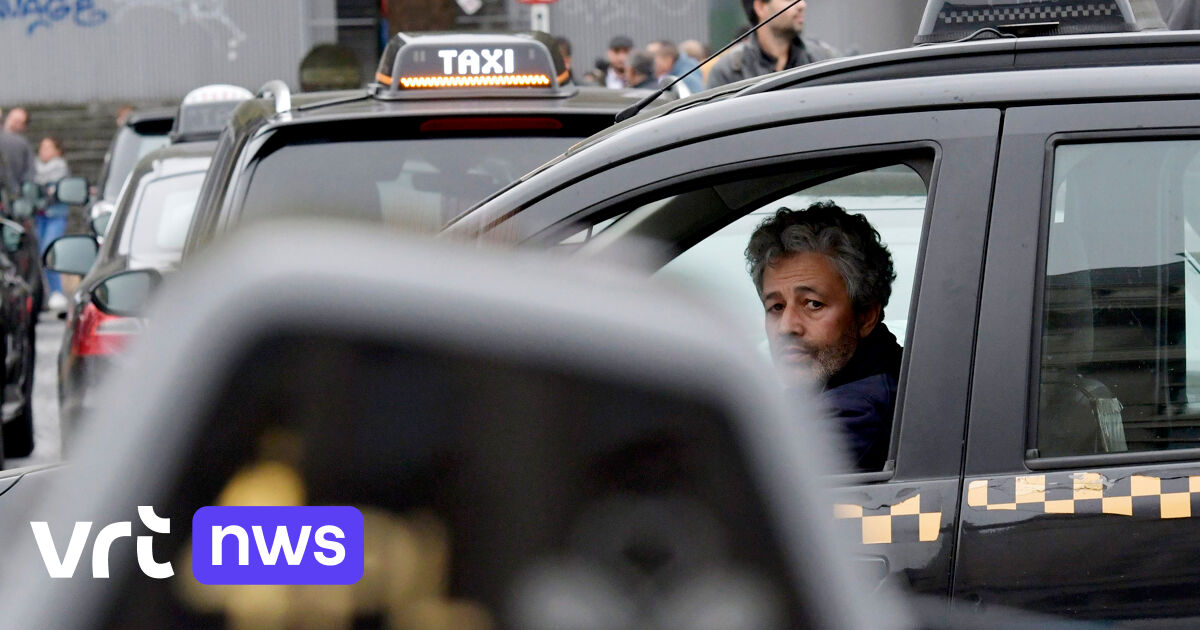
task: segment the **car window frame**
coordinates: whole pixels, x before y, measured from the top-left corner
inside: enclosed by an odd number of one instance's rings
[[[954,476],[961,471],[968,406],[968,378],[942,365],[942,353],[959,354],[947,363],[969,369],[969,346],[973,346],[979,281],[982,273],[983,234],[991,198],[993,163],[951,164],[943,160],[947,151],[967,157],[973,152],[955,143],[992,142],[986,149],[995,156],[1000,128],[1000,110],[985,107],[954,111],[945,110],[879,114],[782,124],[774,127],[732,130],[729,134],[666,147],[660,152],[615,165],[601,165],[590,175],[542,195],[520,213],[574,203],[584,208],[556,221],[541,220],[530,226],[510,228],[503,222],[491,226],[502,236],[526,245],[543,243],[565,224],[578,224],[581,217],[613,213],[612,208],[690,179],[707,176],[715,169],[745,169],[759,163],[802,162],[804,156],[871,154],[886,153],[886,148],[911,147],[923,142],[939,147],[931,188],[927,189],[926,212],[913,299],[910,304],[909,343],[917,352],[905,348],[889,455],[895,464],[889,469],[838,476],[846,484]],[[964,249],[962,271],[975,268],[974,277],[947,283],[940,279],[930,285],[930,292],[967,289],[969,299],[958,298],[970,321],[960,321],[932,311],[941,300],[924,296],[927,247],[934,229],[956,232],[955,242],[939,246],[939,260],[950,249]],[[962,382],[960,395],[944,396],[926,383],[915,390],[910,382],[914,355],[921,373],[942,373],[947,383]],[[948,201],[939,202],[939,196],[971,198],[970,211],[933,224],[935,214],[948,213]],[[968,350],[948,346],[934,334],[939,316]],[[905,415],[930,418],[924,422],[903,422]],[[939,176],[938,171],[947,167],[957,174]],[[714,167],[711,155],[721,156]]]
[[[1041,338],[1043,331],[1045,274],[1052,210],[1055,149],[1063,144],[1184,139],[1200,139],[1200,118],[1193,99],[1174,99],[1150,102],[1115,101],[1099,103],[1038,105],[1008,109],[1005,116],[1001,156],[996,172],[996,192],[989,223],[987,257],[972,380],[972,392],[965,475],[984,476],[1032,470],[1063,470],[1072,468],[1200,460],[1200,448],[1042,457],[1035,451],[1041,371]],[[1012,375],[1007,378],[994,378],[998,374]]]

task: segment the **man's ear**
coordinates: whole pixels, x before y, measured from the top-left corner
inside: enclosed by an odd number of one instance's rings
[[[857,316],[857,321],[859,325],[859,337],[864,338],[870,334],[879,322],[882,308],[879,304],[876,304]]]

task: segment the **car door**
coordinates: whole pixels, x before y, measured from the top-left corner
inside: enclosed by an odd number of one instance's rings
[[[959,600],[1146,623],[1169,617],[1197,619],[1200,531],[1193,518],[1200,515],[1200,418],[1197,414],[1197,362],[1200,358],[1200,272],[1195,253],[1200,247],[1200,112],[1194,99],[1157,102],[1072,104],[1011,109],[1006,113],[989,238],[973,383],[954,596]]]
[[[836,515],[857,543],[862,566],[877,582],[887,579],[919,592],[948,595],[967,404],[968,380],[985,231],[999,123],[996,109],[852,117],[740,131],[664,150],[602,171],[544,197],[495,229],[503,237],[556,248],[578,249],[580,255],[627,263],[633,261],[690,283],[747,325],[741,329],[762,337],[762,305],[745,270],[742,252],[754,224],[783,204],[798,208],[818,199],[832,199],[874,222],[886,216],[898,217],[897,225],[876,225],[895,251],[892,235],[908,231],[905,255],[896,252],[898,291],[885,319],[906,347],[889,460],[884,469],[847,474],[838,479],[842,489]],[[915,212],[896,212],[894,195],[873,192],[893,177],[918,177],[925,188]],[[724,256],[719,266],[698,259]]]

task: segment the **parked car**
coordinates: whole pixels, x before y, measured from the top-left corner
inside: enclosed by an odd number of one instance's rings
[[[56,240],[46,252],[46,267],[50,270],[82,277],[74,294],[58,356],[58,385],[59,415],[65,445],[69,443],[80,420],[92,407],[95,387],[112,367],[128,341],[143,329],[141,317],[127,317],[101,309],[93,298],[94,292],[105,287],[112,278],[130,270],[150,268],[166,273],[177,269],[187,229],[216,144],[210,140],[171,145],[147,154],[135,167],[107,225],[103,245],[92,235],[68,235]]]

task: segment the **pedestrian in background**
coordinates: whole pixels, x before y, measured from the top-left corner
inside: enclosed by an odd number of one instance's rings
[[[654,56],[654,75],[656,79],[660,79],[664,76],[669,75],[679,78],[696,68],[699,61],[684,53],[672,42],[668,40],[658,40],[646,48]],[[690,94],[703,90],[702,76],[699,72],[693,72],[681,81]]]
[[[39,245],[40,253],[44,253],[51,242],[65,234],[69,210],[66,204],[58,201],[55,195],[57,184],[70,175],[70,169],[64,157],[62,143],[58,138],[48,136],[42,139],[39,145],[37,156],[34,181],[45,189],[48,201],[44,208],[39,208],[34,219]],[[61,278],[58,273],[47,271],[46,276],[49,293],[46,304],[49,309],[56,312],[65,310],[68,304],[62,288]]]
[[[715,64],[708,77],[707,87],[711,88],[741,80],[793,68],[839,56],[833,48],[823,42],[801,36],[805,20],[806,1],[802,0],[724,54]],[[792,0],[742,0],[750,24],[757,25],[790,5]]]
[[[616,36],[610,41],[607,53],[607,69],[604,84],[607,88],[622,89],[629,86],[627,78],[629,56],[634,45],[632,39],[626,36]]]
[[[23,136],[11,132],[6,129],[0,129],[0,175],[2,179],[0,186],[6,189],[11,198],[15,198],[21,194],[21,187],[26,182],[33,181],[35,173],[35,156],[31,146]]]
[[[16,107],[11,110],[5,120],[5,129],[11,133],[15,134],[22,135],[27,131],[29,116],[27,110],[20,107]]]
[[[711,48],[707,45],[700,42],[699,40],[692,39],[686,40],[679,44],[679,50],[683,53],[698,61],[702,61],[708,58],[712,53]],[[708,77],[712,67],[715,63],[715,60],[701,66],[699,73],[701,78],[701,86],[707,85]]]
[[[654,75],[654,59],[647,51],[635,50],[629,56],[627,66],[626,82],[629,87],[639,89],[657,89],[657,82]]]
[[[575,78],[572,67],[572,46],[570,41],[565,37],[559,36],[555,40],[566,69],[568,81],[574,82]]]

